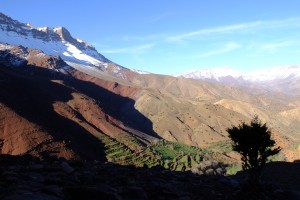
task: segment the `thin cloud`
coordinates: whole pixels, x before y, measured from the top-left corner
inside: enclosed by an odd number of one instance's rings
[[[286,47],[290,46],[294,44],[292,41],[278,41],[280,42],[276,42],[264,44],[260,47],[261,50],[266,51],[270,53],[274,53],[280,49]]]
[[[114,41],[118,40],[127,42],[132,41],[146,42],[147,41],[157,41],[161,40],[166,37],[168,37],[168,34],[162,33],[158,33],[160,34],[141,35],[141,36],[128,35],[124,35],[115,37],[111,37],[107,39],[110,40],[114,40]]]
[[[242,47],[241,45],[235,42],[228,42],[219,49],[218,49],[208,52],[202,54],[198,57],[203,57],[201,58],[208,57],[218,55],[230,52]]]
[[[127,48],[121,48],[117,49],[113,49],[105,50],[101,50],[102,53],[113,54],[122,53],[127,52],[130,50]]]
[[[275,53],[283,49],[288,49],[291,51],[292,49],[294,53],[295,52],[294,50],[295,46],[296,48],[298,47],[300,43],[295,40],[291,39],[281,39],[281,40],[265,42],[259,42],[248,44],[246,47],[247,50],[261,54],[262,53]],[[254,53],[255,54],[251,53],[253,54],[249,54],[249,56],[256,56],[256,54]]]
[[[100,52],[109,54],[126,53],[143,53],[148,50],[154,47],[155,45],[154,43],[150,43],[148,44],[147,44],[131,47],[122,48],[106,50],[103,50]]]
[[[245,23],[229,25],[227,26],[223,26],[205,29],[201,29],[196,31],[189,32],[177,35],[170,36],[166,38],[169,41],[178,41],[198,36],[202,36],[214,34],[220,34],[233,33],[247,31],[245,32],[252,31],[258,29],[280,28],[281,27],[290,27],[299,26],[300,22],[300,17],[296,17],[298,18],[292,18],[281,20],[259,21]]]
[[[154,23],[160,21],[161,21],[173,15],[173,13],[171,12],[165,12],[167,13],[163,13],[159,15],[155,16],[149,20],[150,23]]]

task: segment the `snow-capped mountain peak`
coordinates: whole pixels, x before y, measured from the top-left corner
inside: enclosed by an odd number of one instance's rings
[[[64,60],[69,65],[79,70],[79,69],[89,73],[94,73],[100,70],[100,73],[105,72],[117,77],[124,79],[138,73],[129,69],[116,64],[106,58],[97,51],[92,45],[81,39],[75,39],[65,27],[41,27],[37,28],[28,23],[22,23],[7,16],[0,12],[0,44],[4,45],[21,46],[28,48],[37,49],[50,56],[58,56]]]
[[[93,46],[82,40],[73,38],[70,33],[66,28],[62,27],[53,28],[47,27],[36,28],[32,25],[19,22],[1,13],[0,14],[0,42],[18,46],[21,45],[25,47],[38,49],[49,55],[58,56],[62,57],[66,61],[71,62],[79,64],[83,64],[97,67],[101,69],[108,63],[111,62],[97,51]]]
[[[203,69],[197,69],[193,70],[183,73],[175,75],[176,77],[180,77],[196,79],[205,79],[203,80],[209,79],[219,81],[221,77],[222,78],[228,77],[237,78],[241,77],[242,75],[239,71],[232,69],[228,67],[224,67],[224,68]]]

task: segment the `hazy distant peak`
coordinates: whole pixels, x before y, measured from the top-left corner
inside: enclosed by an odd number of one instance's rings
[[[238,71],[227,67],[223,68],[202,69],[194,70],[179,74],[174,76],[178,77],[197,79],[221,83],[227,85],[234,85],[250,87],[253,86],[260,86],[269,90],[286,93],[294,95],[300,95],[300,83],[300,65],[289,65],[287,66],[280,66],[258,70],[251,72],[246,73],[242,73]]]
[[[238,71],[228,67],[224,67],[222,68],[203,69],[195,69],[190,71],[175,75],[176,77],[180,77],[198,79],[211,79],[218,80],[223,77],[227,77],[230,76],[234,78],[237,78],[242,76],[242,74]]]
[[[300,78],[300,65],[289,65],[287,66],[279,66],[265,69],[259,70],[249,73],[249,75],[244,75],[244,77],[246,80],[257,81],[268,81],[280,79],[292,78],[296,78],[296,77]]]
[[[269,81],[279,79],[284,79],[288,78],[299,77],[300,79],[300,65],[290,65],[288,66],[281,66],[258,70],[251,72],[247,73],[243,73],[241,72],[228,67],[221,68],[203,69],[198,69],[189,71],[179,74],[175,75],[175,77],[180,77],[198,79],[210,79],[219,81],[221,77],[227,77],[229,76],[235,78],[243,78],[244,80],[255,81]]]

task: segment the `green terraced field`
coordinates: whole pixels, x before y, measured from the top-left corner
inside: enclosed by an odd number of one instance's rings
[[[124,135],[115,139],[109,137],[105,135],[101,135],[101,139],[104,144],[105,148],[105,153],[107,158],[109,162],[111,162],[122,165],[133,165],[139,167],[147,166],[148,167],[152,167],[158,165],[160,165],[167,169],[178,171],[186,171],[191,169],[202,161],[210,156],[207,150],[203,150],[197,147],[189,146],[182,144],[174,142],[170,142],[165,140],[160,140],[154,144],[152,144],[147,147],[142,146],[136,139],[128,135]]]

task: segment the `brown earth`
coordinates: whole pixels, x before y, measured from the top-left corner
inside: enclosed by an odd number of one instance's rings
[[[113,82],[107,82],[94,79],[83,74],[77,73],[83,80],[77,79],[67,80],[70,86],[66,85],[66,81],[63,76],[51,74],[43,69],[35,67],[26,67],[24,71],[19,71],[2,66],[0,69],[1,81],[2,79],[0,90],[1,113],[0,128],[1,149],[2,153],[7,153],[17,155],[28,153],[40,157],[49,156],[64,157],[68,159],[104,160],[104,152],[103,145],[97,137],[102,134],[106,134],[111,137],[116,137],[120,134],[127,134],[132,135],[140,133],[127,126],[134,123],[128,118],[122,116],[119,112],[123,105],[134,101],[125,96],[135,94],[136,89],[130,88],[127,90]],[[149,143],[154,138],[149,135],[144,135],[143,142]],[[131,110],[133,104],[129,104],[124,112]],[[76,85],[77,89],[85,91],[83,93],[73,88]],[[100,86],[105,85],[110,91]],[[135,126],[143,129],[148,127]],[[55,76],[56,80],[50,78]]]

